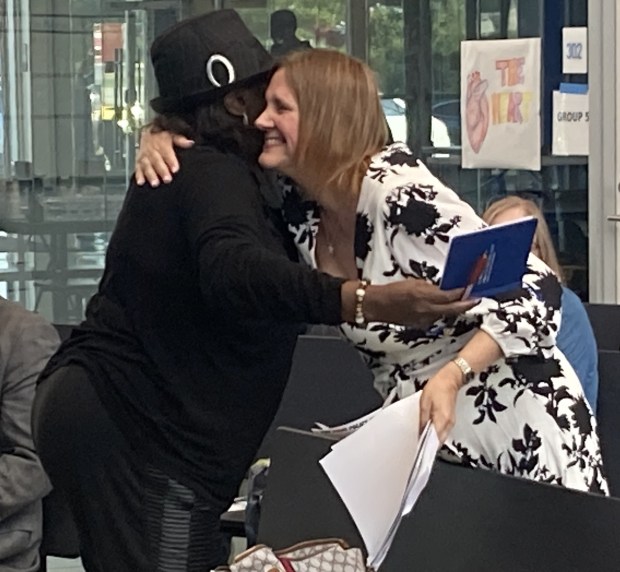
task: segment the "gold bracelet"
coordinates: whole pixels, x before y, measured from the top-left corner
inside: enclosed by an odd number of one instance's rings
[[[355,315],[354,319],[357,326],[361,326],[365,325],[366,321],[363,310],[363,304],[364,298],[366,294],[366,290],[370,283],[370,281],[362,279],[359,283],[358,287],[355,291],[356,300],[355,307]]]

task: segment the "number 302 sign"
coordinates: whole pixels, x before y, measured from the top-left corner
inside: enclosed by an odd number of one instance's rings
[[[583,74],[587,73],[587,64],[588,60],[587,47],[587,27],[565,27],[562,34],[563,52],[563,73],[568,74]]]

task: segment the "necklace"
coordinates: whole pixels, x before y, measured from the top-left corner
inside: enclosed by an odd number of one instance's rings
[[[330,228],[330,224],[334,223],[339,231],[340,230],[342,235],[342,228],[343,223],[338,221],[333,214],[322,208],[320,210],[321,214],[320,219],[320,227],[322,230],[323,237],[325,241],[328,254],[332,257],[336,257],[335,248],[337,242],[333,240],[332,234]],[[344,240],[342,237],[337,235],[337,239]]]
[[[329,234],[328,228],[324,221],[323,220],[321,227],[323,230],[323,234],[326,242],[327,250],[330,256],[334,257],[335,255],[335,248],[333,243]]]

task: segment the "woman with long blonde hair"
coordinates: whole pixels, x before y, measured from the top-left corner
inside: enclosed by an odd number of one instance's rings
[[[532,252],[553,270],[562,284],[562,292],[561,323],[556,342],[558,347],[564,354],[575,371],[583,387],[585,395],[593,411],[596,411],[598,388],[598,352],[596,342],[588,316],[582,303],[578,296],[566,286],[547,223],[543,214],[534,202],[517,196],[509,196],[492,203],[482,215],[483,220],[490,225],[507,222],[525,216],[534,216],[538,222],[532,245]]]
[[[284,213],[304,261],[331,275],[379,284],[411,276],[439,284],[450,238],[460,232],[479,228],[485,224],[467,204],[435,178],[404,144],[386,145],[385,124],[374,74],[363,62],[335,51],[316,50],[291,54],[276,65],[266,92],[266,107],[255,123],[266,135],[259,162],[264,168],[275,169],[295,182],[285,192]],[[363,292],[360,296],[357,324],[342,324],[342,331],[367,359],[374,373],[376,387],[384,396],[395,387],[399,398],[421,390],[421,423],[430,418],[446,448],[466,463],[583,490],[607,492],[595,424],[574,371],[555,344],[560,314],[561,287],[555,274],[534,256],[530,258],[523,288],[506,295],[485,299],[463,316],[439,320],[426,330],[395,328],[388,324],[366,322],[363,312]]]

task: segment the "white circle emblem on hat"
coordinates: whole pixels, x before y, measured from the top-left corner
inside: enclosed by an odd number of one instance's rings
[[[232,64],[228,58],[221,54],[212,54],[206,64],[206,72],[208,80],[216,87],[221,87],[224,85],[234,83],[236,75]],[[215,77],[213,70],[214,63],[220,63],[225,67],[228,74],[228,81],[224,84],[220,83]]]

